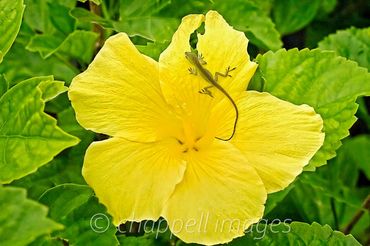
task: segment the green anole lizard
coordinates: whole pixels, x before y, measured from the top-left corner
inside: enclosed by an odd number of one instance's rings
[[[208,86],[200,90],[199,93],[206,94],[213,97],[213,96],[209,88],[214,87],[216,88],[227,97],[232,104],[235,110],[236,116],[233,127],[233,131],[230,137],[226,139],[221,138],[217,137],[216,138],[223,141],[228,141],[232,139],[235,133],[239,115],[238,109],[235,102],[232,98],[227,92],[218,82],[218,76],[226,77],[230,76],[229,72],[234,70],[235,68],[230,69],[228,66],[225,74],[218,72],[215,73],[215,76],[212,75],[210,71],[206,69],[203,65],[207,64],[202,58],[202,57],[197,54],[193,52],[185,52],[185,56],[190,63],[196,67],[189,69],[190,73],[196,75],[199,73],[201,77],[211,84],[211,86]]]

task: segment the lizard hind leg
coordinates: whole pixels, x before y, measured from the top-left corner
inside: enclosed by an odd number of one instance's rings
[[[212,93],[209,89],[213,87],[214,86],[209,86],[205,87],[198,91],[200,94],[204,94],[209,96],[213,98],[214,97]]]
[[[229,74],[232,70],[233,72],[236,68],[237,67],[231,68],[229,67],[231,66],[228,66],[225,71],[225,73],[215,72],[215,76],[214,76],[216,83],[218,80],[218,76],[225,77],[233,77]]]

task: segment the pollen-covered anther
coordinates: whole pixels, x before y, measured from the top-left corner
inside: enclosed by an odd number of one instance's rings
[[[199,145],[198,141],[202,138],[201,137],[197,137],[192,141],[183,141],[177,138],[176,139],[179,145],[181,145],[181,152],[184,153],[188,153],[190,150],[198,152],[200,148],[199,148],[198,144]]]

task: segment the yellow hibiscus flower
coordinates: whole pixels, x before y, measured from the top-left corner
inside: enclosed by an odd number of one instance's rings
[[[69,95],[79,123],[87,129],[112,136],[106,140],[92,143],[86,153],[82,172],[84,177],[113,217],[115,226],[128,221],[157,220],[161,217],[165,218],[172,232],[184,241],[206,244],[224,243],[243,235],[245,230],[262,217],[267,194],[281,190],[293,181],[323,143],[324,135],[321,131],[323,124],[321,117],[308,105],[297,106],[266,93],[245,90],[258,65],[251,61],[247,51],[248,40],[243,33],[235,30],[214,10],[204,15],[191,15],[184,17],[169,46],[161,55],[158,62],[138,52],[126,34],[120,33],[109,38],[86,71],[74,78],[70,87]],[[191,50],[189,43],[190,35],[205,22],[205,34],[198,34],[197,50],[207,63],[204,67],[212,73],[224,72],[227,67],[236,68],[226,77],[220,77],[218,81],[236,103],[239,115],[235,134],[230,141],[224,141],[232,134],[236,114],[233,106],[225,95],[212,87],[212,96],[198,92],[209,84],[205,79],[189,72],[190,63],[184,55]]]

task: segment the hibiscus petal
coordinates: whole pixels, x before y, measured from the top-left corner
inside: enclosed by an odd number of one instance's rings
[[[209,120],[210,124],[209,125],[209,129],[210,135],[216,136],[220,138],[225,139],[229,138],[233,132],[235,123],[236,122],[236,131],[240,123],[238,118],[237,122],[236,119],[236,115],[235,110],[233,106],[228,98],[224,96],[224,98],[219,100],[219,101],[212,109],[211,114]],[[243,97],[244,93],[237,92],[239,93],[230,94],[230,95],[235,103],[238,103],[239,98]],[[238,109],[239,115],[243,112],[237,107]]]
[[[225,70],[230,66],[230,69],[235,68],[235,70],[230,72],[231,77],[224,78],[219,76],[219,83],[230,93],[245,91],[249,82],[257,67],[256,63],[250,61],[250,58],[247,52],[248,40],[243,32],[234,30],[223,18],[222,16],[215,11],[210,11],[206,14],[205,21],[205,31],[204,35],[199,35],[197,48],[204,58],[207,63],[205,67],[214,74],[218,72],[225,74]]]
[[[185,102],[187,103],[185,111],[193,111],[190,104],[195,103],[199,107],[197,103],[202,99],[204,99],[206,104],[212,101],[207,97],[200,97],[199,90],[209,84],[199,76],[197,76],[190,74],[189,69],[191,67],[191,63],[185,58],[185,52],[192,51],[189,42],[190,36],[201,24],[204,18],[204,15],[188,15],[183,18],[181,23],[174,35],[170,44],[165,51],[163,51],[159,58],[161,82],[162,90],[169,103],[173,105],[181,105]]]
[[[173,36],[171,43],[165,51],[164,50],[159,59],[160,69],[161,85],[163,93],[169,104],[174,105],[179,115],[181,115],[183,121],[184,121],[197,127],[199,135],[206,135],[208,119],[211,106],[214,102],[213,98],[209,96],[200,94],[199,90],[210,84],[201,77],[189,73],[189,68],[193,66],[191,64],[185,57],[185,52],[192,51],[189,42],[190,36],[201,24],[204,19],[204,15],[188,15],[182,19],[182,21],[178,29]]]
[[[177,109],[181,110],[180,114],[189,116],[186,120],[200,129],[199,135],[212,135],[215,129],[209,125],[221,125],[229,122],[221,117],[214,122],[215,118],[210,119],[213,108],[223,101],[227,104],[229,114],[235,121],[236,113],[232,104],[226,96],[216,88],[210,88],[212,96],[198,93],[201,89],[211,85],[211,83],[198,74],[191,74],[188,69],[194,67],[185,57],[185,52],[191,50],[189,42],[190,36],[200,25],[204,18],[202,15],[191,15],[183,18],[182,22],[175,34],[169,47],[162,53],[159,61],[161,72],[161,84],[164,95],[170,104],[177,105]],[[210,71],[214,77],[216,71],[223,73],[229,65],[231,69],[235,67],[237,68],[229,73],[232,77],[223,78],[222,76],[218,76],[219,81],[221,86],[225,88],[233,97],[236,97],[245,90],[250,79],[254,73],[257,65],[249,60],[247,49],[248,40],[243,33],[235,30],[225,22],[221,15],[214,11],[209,11],[205,18],[205,35],[198,35],[198,50],[204,57],[207,63],[203,66]],[[233,128],[222,131],[220,134],[213,135],[226,140],[233,133]],[[229,126],[233,127],[234,123]]]
[[[241,113],[235,137],[232,139],[232,143],[244,154],[248,161],[257,171],[269,193],[281,190],[287,186],[301,173],[303,168],[323,144],[324,135],[321,131],[323,126],[323,122],[320,115],[316,114],[313,108],[307,105],[302,105],[298,106],[288,102],[279,99],[267,93],[263,93],[248,91],[244,93],[244,95],[238,102],[238,108]]]
[[[165,101],[159,83],[159,70],[158,63],[151,59],[139,53],[126,34],[121,33],[109,38],[86,71],[80,74],[74,78],[69,90],[69,97],[76,112],[76,116],[80,124],[86,128],[98,132],[113,136],[119,136],[138,141],[154,141],[158,136],[158,132],[169,120],[171,113],[168,106]]]
[[[240,152],[228,142],[223,142],[216,140],[208,149],[200,149],[199,152],[191,152],[187,162],[187,167],[182,181],[176,187],[175,191],[167,202],[162,216],[167,220],[172,233],[188,243],[192,242],[204,244],[212,244],[229,242],[234,238],[244,235],[244,231],[252,224],[256,222],[262,217],[267,194],[262,182],[255,170],[249,166],[246,160]]]
[[[82,173],[87,183],[92,187],[100,201],[107,207],[108,211],[113,217],[115,226],[126,221],[157,220],[159,217],[164,203],[169,197],[173,191],[177,183],[182,179],[185,168],[185,163],[178,156],[172,146],[176,146],[176,140],[169,140],[165,142],[149,143],[146,144],[130,142],[119,138],[112,138],[107,140],[96,142],[90,145],[86,153]]]
[[[185,57],[185,52],[191,51],[191,47],[189,42],[190,36],[201,24],[204,19],[204,15],[199,15],[191,14],[193,15],[188,15],[183,18],[181,23],[177,30],[173,36],[170,44],[161,54],[159,59],[159,63],[163,66],[169,68],[170,72],[172,71],[172,75],[180,78],[186,75],[190,75],[188,69],[191,65]],[[173,81],[174,84],[178,81]]]

